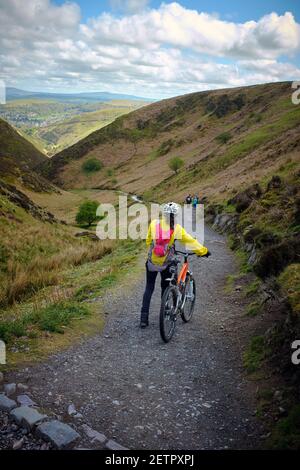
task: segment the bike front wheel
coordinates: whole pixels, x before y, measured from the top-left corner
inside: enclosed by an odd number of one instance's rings
[[[196,288],[195,281],[191,275],[188,275],[186,279],[185,294],[185,300],[183,308],[181,314],[182,320],[187,323],[191,320],[193,313],[195,305],[196,297]]]
[[[164,342],[168,343],[171,339],[174,333],[176,324],[176,316],[177,296],[177,292],[176,287],[171,286],[166,289],[162,298],[160,313],[160,333],[162,338]]]

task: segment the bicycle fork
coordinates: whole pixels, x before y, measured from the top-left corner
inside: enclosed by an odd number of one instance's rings
[[[183,310],[187,299],[192,302],[193,302],[194,298],[194,281],[191,275],[187,287],[186,285],[186,289],[182,304],[181,305],[181,310]]]

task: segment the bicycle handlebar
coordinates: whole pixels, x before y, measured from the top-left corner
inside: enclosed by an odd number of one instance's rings
[[[175,250],[175,254],[180,254],[184,256],[184,257],[195,256],[202,258],[202,257],[206,257],[206,255],[203,256],[199,255],[195,254],[197,253],[191,252],[184,252],[177,250]],[[212,253],[208,252],[209,253],[207,257],[211,255],[211,254]]]
[[[185,256],[193,256],[197,254],[193,252],[190,253],[184,252],[177,250],[175,250],[175,254],[181,254]]]

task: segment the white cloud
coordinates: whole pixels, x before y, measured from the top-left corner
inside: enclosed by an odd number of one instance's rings
[[[117,8],[122,9],[130,13],[135,13],[141,11],[146,8],[146,7],[149,3],[150,0],[110,0],[110,3],[113,8]]]
[[[1,37],[12,38],[20,41],[29,40],[33,41],[38,39],[51,41],[51,39],[55,38],[54,34],[59,35],[71,34],[78,29],[78,25],[80,21],[80,7],[75,3],[66,3],[60,6],[53,5],[49,0],[31,0],[26,2],[19,0],[0,0],[0,25]]]
[[[220,20],[214,15],[187,9],[176,3],[162,4],[159,9],[146,11],[136,15],[117,18],[108,14],[104,14],[82,26],[82,33],[88,37],[112,43],[130,44],[145,48],[158,47],[164,44],[182,48],[190,48],[198,52],[216,56],[226,55],[235,58],[245,57],[272,58],[295,52],[300,49],[300,27],[296,22],[292,14],[288,12],[281,16],[272,13],[261,18],[258,22],[250,21],[241,24]]]
[[[85,24],[80,24],[80,8],[74,3],[66,3],[60,6],[55,5],[49,0],[32,0],[28,3],[21,0],[0,0],[0,77],[12,85],[40,89],[83,90],[87,89],[117,91],[156,97],[168,96],[196,90],[299,78],[300,71],[294,64],[277,62],[280,56],[298,52],[300,43],[299,26],[290,12],[280,16],[273,12],[257,21],[252,21],[241,24],[220,20],[217,16],[186,9],[177,3],[163,4],[157,9],[146,10],[119,18],[107,13],[90,20]],[[127,2],[127,6],[134,13],[134,4],[147,2]]]

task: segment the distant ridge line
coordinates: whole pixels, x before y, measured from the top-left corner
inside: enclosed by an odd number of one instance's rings
[[[54,99],[64,101],[72,101],[76,100],[81,101],[100,101],[123,100],[129,100],[151,102],[157,101],[149,98],[140,97],[133,95],[121,94],[117,93],[105,92],[91,92],[69,93],[61,93],[39,92],[29,91],[23,90],[16,88],[11,87],[7,87],[6,92],[6,97],[7,101],[22,99],[38,98],[43,99]]]

